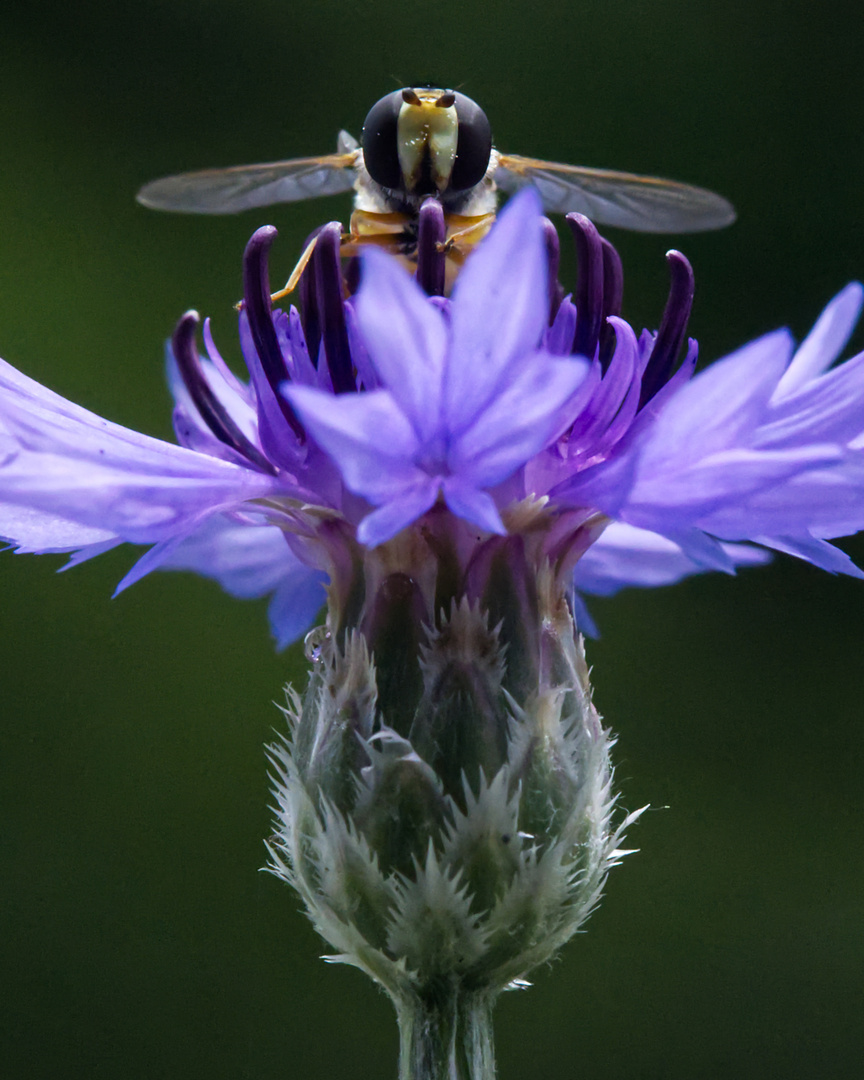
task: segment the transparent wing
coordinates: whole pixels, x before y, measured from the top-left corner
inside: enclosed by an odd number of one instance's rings
[[[580,212],[596,223],[645,232],[693,232],[717,229],[732,223],[736,216],[734,209],[725,198],[702,188],[663,179],[620,172],[554,163],[516,155],[499,154],[493,178],[500,189],[510,194],[529,184],[537,189],[547,211],[561,213]]]
[[[179,212],[207,214],[232,214],[256,207],[315,198],[350,191],[356,178],[355,168],[361,156],[361,150],[352,149],[342,153],[263,164],[199,171],[170,176],[146,184],[137,195],[138,202],[149,208]]]

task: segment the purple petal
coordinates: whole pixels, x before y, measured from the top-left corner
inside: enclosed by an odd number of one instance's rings
[[[222,370],[209,360],[201,358],[200,363],[208,386],[242,432],[253,444],[258,445],[257,430],[257,416],[249,394],[232,374],[230,383]],[[171,392],[177,405],[182,407],[185,415],[193,421],[198,429],[215,441],[211,431],[201,417],[181,376],[169,340],[166,344],[165,356],[166,378]]]
[[[84,525],[32,507],[0,503],[0,539],[12,545],[17,553],[26,554],[65,553],[116,542],[114,535],[110,530]],[[0,466],[0,484],[2,484],[2,466]]]
[[[228,475],[205,470],[195,461],[185,476],[173,460],[163,475],[151,473],[152,461],[137,469],[134,457],[106,465],[49,454],[23,454],[0,469],[0,507],[5,503],[12,520],[23,505],[54,517],[56,525],[54,543],[69,548],[78,545],[77,537],[62,544],[62,523],[67,521],[108,532],[132,543],[151,543],[177,535],[209,513],[230,508],[278,490],[274,485],[263,483],[252,471],[225,464]],[[2,523],[7,511],[0,509],[0,531],[14,542],[18,539]]]
[[[449,509],[458,516],[476,525],[485,531],[505,536],[507,532],[494,501],[489,494],[474,487],[464,481],[454,477],[445,481],[443,487],[444,496]]]
[[[58,572],[64,572],[87,561],[111,550],[123,543],[119,538],[114,538],[99,543],[95,543],[81,549],[72,554],[68,561],[60,568]]]
[[[268,458],[275,464],[289,471],[295,471],[304,458],[304,447],[300,445],[297,434],[286,417],[263,367],[253,340],[247,314],[243,311],[239,321],[239,331],[241,346],[251,378],[257,404],[257,424],[261,447]]]
[[[627,500],[635,507],[645,507],[647,518],[651,518],[653,508],[660,514],[670,508],[674,514],[689,515],[691,520],[714,512],[728,502],[737,501],[766,489],[774,489],[784,481],[806,469],[838,461],[838,450],[830,445],[772,452],[734,448],[699,459],[690,464],[683,460],[664,463],[667,468],[651,471],[649,458],[640,463],[640,475]]]
[[[527,355],[520,370],[514,373],[509,383],[478,417],[471,427],[455,439],[448,458],[453,470],[476,486],[491,487],[503,480],[532,456],[543,448],[568,425],[571,417],[561,412],[586,378],[587,366],[584,362],[549,357],[542,354]]]
[[[154,570],[160,568],[173,553],[186,537],[183,535],[177,535],[154,545],[140,558],[120,581],[113,594],[113,599]]]
[[[599,639],[600,635],[597,625],[590,613],[583,599],[576,590],[570,592],[569,601],[576,627],[578,632],[593,639]]]
[[[615,347],[610,363],[597,388],[580,412],[569,441],[569,453],[572,457],[579,452],[594,454],[608,441],[604,437],[613,421],[620,417],[622,425],[630,426],[639,399],[640,385],[636,377],[638,347],[634,333],[627,323],[614,316],[608,321],[615,331]]]
[[[602,535],[577,563],[574,579],[578,591],[595,595],[610,596],[627,586],[654,587],[671,584],[694,574],[705,572],[708,568],[687,556],[678,545],[664,536],[620,522],[611,523]],[[743,545],[723,544],[723,551],[735,565],[758,565],[769,561],[770,556],[759,549]]]
[[[569,356],[571,352],[575,333],[577,313],[570,297],[568,296],[562,300],[552,325],[546,332],[544,344],[546,350],[554,355]]]
[[[758,542],[776,550],[795,556],[831,573],[839,573],[859,578],[864,578],[864,571],[857,567],[848,555],[825,541],[809,536],[803,537],[762,537],[756,538]]]
[[[364,394],[332,396],[308,387],[286,387],[285,392],[307,429],[338,466],[348,487],[375,503],[381,503],[400,490],[414,485],[425,476],[411,461],[418,450],[417,439],[413,429],[388,391],[375,391]]]
[[[671,527],[664,530],[664,535],[680,548],[684,555],[703,570],[715,570],[734,575],[735,563],[726,546],[718,540],[696,528],[681,527],[677,528]]]
[[[432,507],[437,498],[441,482],[436,478],[425,478],[412,487],[406,488],[384,506],[365,517],[358,527],[357,536],[359,541],[369,547],[375,547],[390,539]]]
[[[768,422],[760,426],[757,437],[759,445],[769,448],[779,448],[804,444],[808,442],[833,441],[844,444],[853,441],[864,431],[864,352],[838,367],[805,383],[772,405]]]
[[[349,300],[345,305],[346,327],[351,351],[358,378],[358,386],[367,392],[381,387],[381,382],[372,364],[367,347],[358,323],[355,306]]]
[[[794,344],[787,331],[778,331],[754,341],[704,370],[674,395],[659,415],[653,428],[651,457],[652,463],[662,458],[691,459],[735,446],[743,433],[750,431],[764,418],[768,401],[787,365]]]
[[[537,194],[528,189],[512,199],[498,219],[494,228],[467,261],[459,276],[451,302],[452,341],[445,379],[445,407],[451,432],[467,427],[502,389],[524,356],[536,350],[547,326],[548,302],[546,287],[547,263],[542,219]]]
[[[209,520],[195,533],[181,542],[160,566],[164,570],[189,570],[214,579],[231,595],[240,598],[257,598],[273,593],[268,611],[273,635],[280,650],[298,638],[309,626],[325,600],[326,575],[303,564],[290,549],[281,530],[269,525],[256,526],[220,515]]]
[[[268,608],[268,618],[277,649],[281,651],[298,639],[309,629],[326,600],[326,575],[317,571],[311,571],[299,563],[294,571],[287,575],[274,594]]]
[[[240,598],[254,598],[263,596],[275,590],[286,572],[299,561],[286,544],[284,535],[278,527],[266,524],[254,525],[246,521],[237,521],[226,515],[215,515],[182,541],[163,564],[162,569],[192,571],[214,579],[231,595]]]
[[[20,538],[26,542],[29,525],[22,519],[21,508],[35,511],[45,527],[51,518],[51,545],[73,549],[80,545],[80,528],[95,530],[102,541],[112,536],[138,543],[154,543],[181,534],[207,514],[280,490],[290,490],[288,482],[151,438],[109,422],[45,389],[0,361],[0,457],[0,532],[17,543],[16,523],[25,528]],[[64,527],[71,522],[75,528],[64,534]]]
[[[700,526],[720,536],[730,539],[749,539],[760,536],[805,537],[811,535],[827,538],[849,535],[864,528],[864,461],[843,460],[830,467],[810,469],[793,476],[782,484],[762,490],[750,497],[728,502],[700,519]]]
[[[864,289],[858,282],[852,282],[843,289],[826,307],[808,335],[798,349],[776,389],[774,400],[780,401],[823,372],[835,361],[846,345],[858,321],[864,301]]]
[[[205,318],[203,325],[202,334],[205,346],[209,359],[218,372],[226,386],[232,390],[250,405],[254,409],[254,395],[249,384],[243,382],[235,376],[223,359],[216,346],[213,338],[210,318]]]
[[[442,381],[447,343],[447,329],[442,313],[429,303],[423,292],[395,259],[371,248],[363,257],[363,277],[356,303],[356,315],[373,365],[384,386],[388,388],[421,440],[429,439],[440,423]]]
[[[608,459],[585,469],[551,487],[548,491],[550,498],[564,506],[573,507],[596,507],[612,518],[621,517],[630,497],[637,475],[638,455],[632,448],[629,452],[613,455]]]
[[[295,307],[291,307],[287,314],[280,310],[274,312],[274,325],[291,381],[301,385],[315,386],[332,391],[332,382],[326,364],[316,370],[309,356],[300,316]]]

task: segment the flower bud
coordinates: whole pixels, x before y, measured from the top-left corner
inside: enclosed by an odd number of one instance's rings
[[[356,623],[331,631],[347,607],[333,590],[331,620],[306,643],[314,667],[305,697],[289,694],[290,736],[270,751],[276,768],[277,822],[271,844],[272,870],[298,888],[320,933],[338,950],[337,959],[360,966],[388,990],[401,1013],[411,1001],[438,1002],[442,985],[493,998],[553,954],[572,935],[596,904],[623,829],[612,826],[611,739],[593,705],[584,653],[560,579],[527,533],[464,543],[463,526],[436,511],[393,541],[364,554],[345,590],[355,597]]]

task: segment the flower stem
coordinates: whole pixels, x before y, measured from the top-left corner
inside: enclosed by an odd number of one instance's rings
[[[431,993],[398,1002],[397,1007],[400,1036],[400,1063],[399,1080],[495,1080],[495,1065],[491,1014],[495,998],[488,994],[472,993],[457,985],[449,984],[435,988]]]

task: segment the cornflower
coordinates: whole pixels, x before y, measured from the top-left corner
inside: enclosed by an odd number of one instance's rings
[[[512,200],[444,297],[443,211],[432,199],[421,209],[415,281],[395,258],[371,249],[342,275],[339,223],[322,227],[300,287],[300,310],[271,310],[267,258],[276,230],[259,228],[245,249],[240,341],[250,378],[241,380],[225,365],[206,321],[199,353],[195,311],[180,319],[167,354],[178,446],[132,432],[74,405],[0,361],[0,533],[20,552],[71,552],[73,565],[124,542],[151,545],[117,587],[119,592],[154,569],[190,569],[214,578],[235,596],[270,596],[270,622],[279,645],[307,631],[326,598],[326,620],[305,638],[311,681],[302,697],[289,688],[286,737],[269,749],[275,770],[276,828],[269,845],[271,870],[295,886],[337,959],[360,967],[391,995],[400,1022],[402,1079],[494,1075],[490,1014],[496,997],[557,951],[594,908],[633,815],[615,815],[609,735],[593,705],[579,628],[592,628],[581,597],[672,582],[690,574],[765,562],[771,550],[789,553],[833,572],[863,575],[829,540],[864,528],[864,353],[832,369],[858,318],[864,294],[855,282],[834,297],[800,348],[785,330],[768,334],[696,374],[697,344],[685,340],[694,286],[685,256],[670,251],[671,292],[657,332],[637,332],[620,316],[623,273],[618,255],[585,218],[570,215],[580,270],[575,300],[557,284],[558,239],[530,190]]]

